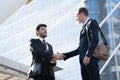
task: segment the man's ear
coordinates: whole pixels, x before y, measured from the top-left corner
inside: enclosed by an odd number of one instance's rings
[[[38,36],[38,31],[36,31],[36,35]]]

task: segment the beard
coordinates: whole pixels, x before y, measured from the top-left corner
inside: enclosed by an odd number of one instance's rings
[[[40,37],[45,38],[48,36],[46,35],[40,35]]]

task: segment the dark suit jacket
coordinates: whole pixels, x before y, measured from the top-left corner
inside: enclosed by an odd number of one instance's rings
[[[78,55],[80,55],[80,59],[83,60],[85,56],[92,57],[93,53],[93,52],[95,49],[99,41],[98,35],[99,31],[99,26],[97,22],[97,21],[92,19],[92,23],[91,21],[90,25],[88,29],[88,33],[90,38],[90,42],[88,45],[88,39],[87,38],[86,31],[83,31],[82,35],[81,33],[80,35],[80,39],[79,46],[76,50],[70,51],[72,52],[63,53],[65,56],[65,60],[71,57]]]
[[[47,43],[49,48],[49,51],[46,51],[45,47],[42,42],[38,39],[31,39],[30,42],[30,50],[32,53],[33,58],[32,56],[32,58],[33,60],[31,65],[35,63],[42,63],[41,71],[41,75],[50,76],[54,77],[53,65],[54,66],[57,64],[52,64],[51,61],[53,53],[53,50],[51,45]]]

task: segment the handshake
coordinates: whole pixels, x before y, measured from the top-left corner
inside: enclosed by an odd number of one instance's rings
[[[56,60],[64,60],[65,56],[61,53],[56,53],[58,54],[53,54],[52,59],[51,61],[54,62],[56,62]]]

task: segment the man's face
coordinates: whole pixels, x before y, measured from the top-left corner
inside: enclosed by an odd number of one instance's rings
[[[79,23],[83,23],[84,19],[84,14],[82,13],[78,13],[76,17],[78,18],[76,19]]]
[[[40,28],[37,32],[38,36],[42,37],[43,38],[47,37],[47,31],[46,27],[42,26],[44,27],[40,27]]]

